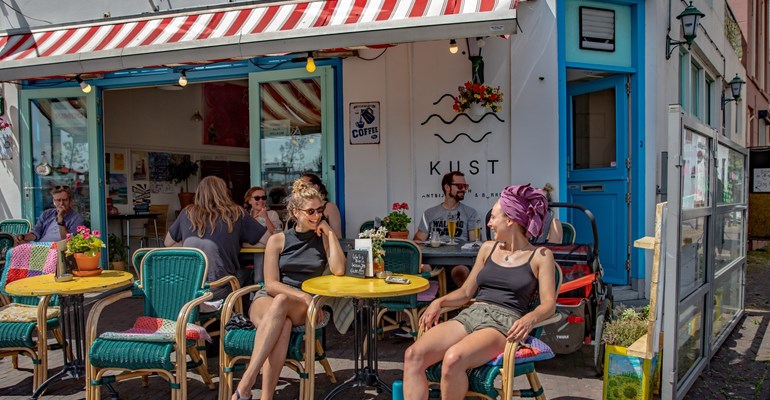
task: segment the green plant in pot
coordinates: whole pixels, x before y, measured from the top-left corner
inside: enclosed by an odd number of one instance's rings
[[[189,155],[185,155],[180,162],[172,162],[169,166],[169,173],[173,183],[178,184],[184,182],[184,191],[180,188],[179,198],[180,202],[180,208],[184,208],[193,203],[194,193],[189,191],[189,178],[197,174],[199,167],[198,161],[192,161]]]
[[[113,270],[125,270],[127,263],[127,252],[125,244],[121,237],[114,234],[108,234],[108,251],[110,264]]]

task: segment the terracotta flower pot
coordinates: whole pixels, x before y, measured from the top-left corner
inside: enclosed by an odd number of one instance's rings
[[[79,270],[82,271],[93,271],[99,269],[99,263],[101,256],[101,252],[96,252],[94,256],[90,256],[83,253],[74,253],[73,255]]]
[[[388,237],[396,239],[408,239],[409,237],[409,232],[410,231],[407,230],[403,231],[389,231],[388,233]]]

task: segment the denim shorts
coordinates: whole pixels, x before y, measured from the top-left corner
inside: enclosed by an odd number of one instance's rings
[[[508,331],[514,322],[520,318],[517,313],[505,307],[487,303],[475,303],[463,310],[453,319],[463,324],[464,327],[468,334],[483,328],[492,328],[507,336]]]

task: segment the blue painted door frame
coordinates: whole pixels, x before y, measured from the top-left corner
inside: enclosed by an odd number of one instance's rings
[[[629,258],[630,207],[626,200],[629,186],[629,170],[627,166],[629,137],[628,104],[628,95],[626,91],[627,74],[618,74],[611,77],[593,81],[567,85],[567,193],[568,201],[583,205],[594,213],[599,232],[600,246],[600,259],[604,268],[604,280],[609,283],[620,285],[627,285],[629,276],[627,266],[631,264]],[[614,110],[615,114],[614,133],[615,137],[614,162],[606,166],[594,168],[575,168],[575,142],[574,99],[579,96],[608,90],[614,92]],[[577,212],[571,211],[568,215],[568,220],[576,227],[578,243],[589,243],[593,241],[588,220]]]

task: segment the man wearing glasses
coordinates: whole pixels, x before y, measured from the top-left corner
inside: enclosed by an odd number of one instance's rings
[[[469,224],[478,218],[478,212],[471,207],[461,203],[469,186],[465,180],[464,174],[458,171],[454,171],[444,175],[441,182],[444,195],[444,201],[436,206],[430,208],[425,211],[414,236],[415,240],[425,241],[429,238],[429,233],[437,230],[441,236],[441,240],[445,242],[449,240],[449,233],[447,225],[447,221],[453,217],[456,221],[455,238],[464,241],[475,241],[476,237]],[[470,267],[463,265],[457,265],[451,268],[450,276],[455,284],[460,287],[467,277],[470,271]]]
[[[84,225],[84,217],[72,208],[72,193],[69,186],[55,186],[50,193],[53,197],[53,207],[44,211],[31,231],[27,233],[14,236],[15,244],[25,243],[33,241],[42,242],[54,242],[64,240],[68,233],[76,233],[78,226]]]

